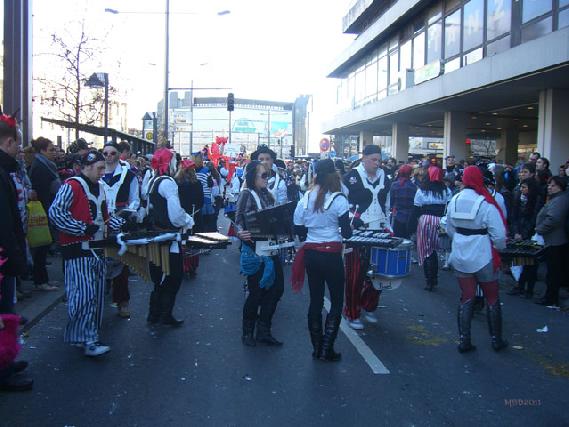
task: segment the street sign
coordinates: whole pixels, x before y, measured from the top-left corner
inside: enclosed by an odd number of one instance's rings
[[[327,138],[322,138],[320,142],[320,150],[321,152],[325,152],[329,150],[330,146],[330,140]]]

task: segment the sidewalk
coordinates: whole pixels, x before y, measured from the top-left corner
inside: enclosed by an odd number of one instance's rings
[[[32,292],[31,298],[24,298],[18,301],[15,307],[15,311],[29,321],[21,328],[24,332],[30,329],[44,316],[53,308],[63,300],[65,295],[65,290],[63,280],[62,262],[60,256],[48,256],[48,262],[52,264],[47,266],[50,282],[56,282],[59,287],[58,291],[36,291],[31,280],[22,282],[23,290]]]

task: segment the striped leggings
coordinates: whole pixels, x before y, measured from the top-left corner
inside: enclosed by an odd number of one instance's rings
[[[104,293],[106,269],[106,264],[103,258],[99,259],[95,257],[82,257],[65,260],[64,266],[65,284],[68,301],[68,314],[69,320],[64,333],[64,341],[68,343],[89,343],[99,341],[98,332],[102,322],[104,303]]]

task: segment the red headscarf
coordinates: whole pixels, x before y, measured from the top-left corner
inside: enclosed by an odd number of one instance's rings
[[[181,161],[180,167],[183,169],[191,169],[189,168],[195,169],[196,165],[194,161],[187,159],[185,159]]]
[[[166,148],[160,148],[154,152],[151,164],[152,168],[160,173],[161,175],[169,172],[170,165],[173,155],[172,151]]]
[[[468,166],[464,171],[462,181],[465,187],[468,187],[474,190],[475,192],[484,197],[485,201],[494,206],[495,206],[499,213],[505,228],[507,228],[507,224],[505,218],[501,209],[492,195],[488,191],[484,185],[482,172],[477,166]],[[498,253],[492,246],[493,263],[495,271],[500,266],[500,258]]]
[[[429,181],[432,182],[442,182],[443,180],[443,173],[442,169],[437,166],[430,166],[428,169],[428,173]]]
[[[404,164],[399,168],[398,173],[398,181],[401,186],[410,178],[413,169],[412,169],[411,165],[407,164]]]

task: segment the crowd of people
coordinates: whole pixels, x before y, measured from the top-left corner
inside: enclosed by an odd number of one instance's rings
[[[501,266],[498,253],[508,240],[535,240],[545,246],[548,290],[535,302],[557,307],[568,253],[569,201],[565,163],[553,177],[548,160],[533,152],[527,162],[511,165],[483,162],[471,164],[447,156],[444,169],[436,158],[403,163],[390,159],[383,162],[379,146],[365,145],[361,159],[349,165],[340,160],[282,162],[270,148],[262,145],[249,157],[210,159],[208,149],[184,158],[166,146],[147,156],[132,153],[128,142],[108,142],[97,151],[80,138],[64,152],[48,139],[39,137],[22,151],[21,135],[13,117],[0,115],[0,208],[6,218],[0,233],[0,332],[8,334],[14,321],[26,322],[15,314],[15,301],[29,296],[21,286],[22,280],[31,279],[36,290],[50,293],[61,286],[49,278],[47,256],[56,249],[64,261],[64,278],[69,320],[63,336],[66,343],[80,348],[87,357],[99,357],[111,349],[99,340],[105,291],[109,291],[120,318],[130,318],[129,267],[119,261],[105,258],[99,249],[89,247],[89,241],[102,239],[109,233],[141,229],[217,232],[220,211],[231,221],[229,233],[240,238],[240,272],[246,277],[247,297],[243,305],[242,344],[283,345],[272,333],[273,318],[284,289],[283,255],[259,256],[249,223],[250,213],[293,202],[297,250],[287,252],[295,258],[292,268],[292,290],[300,290],[307,272],[310,297],[307,320],[315,360],[338,361],[342,357],[333,348],[342,317],[357,331],[378,320],[375,315],[381,292],[367,275],[370,258],[369,247],[354,248],[343,256],[342,242],[356,230],[382,230],[416,242],[417,262],[423,267],[426,291],[437,289],[439,264],[443,254],[444,264],[453,268],[462,292],[458,311],[460,352],[473,351],[469,323],[478,300],[486,301],[492,346],[497,352],[508,345],[502,334],[497,274]],[[173,316],[176,297],[184,276],[196,276],[200,257],[209,251],[189,251],[177,241],[169,245],[169,269],[168,275],[151,262],[149,267],[153,285],[146,322],[179,328],[184,321]],[[25,390],[32,388],[32,380],[20,374],[27,367],[0,341],[0,389]],[[538,271],[538,264],[511,267],[516,284],[507,294],[533,297]],[[329,290],[332,305],[326,318],[322,319],[325,285]],[[37,237],[42,212],[48,232],[43,239]],[[30,222],[30,202],[38,202],[41,209]]]

